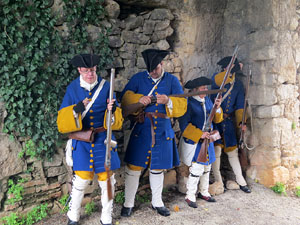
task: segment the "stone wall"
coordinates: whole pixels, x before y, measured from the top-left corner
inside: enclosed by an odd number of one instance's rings
[[[244,64],[246,74],[249,66],[252,70],[252,76],[249,101],[251,108],[252,121],[247,134],[249,143],[256,148],[249,152],[250,165],[246,175],[269,187],[278,182],[284,182],[290,189],[300,185],[300,151],[299,103],[298,99],[300,64],[299,42],[298,37],[300,30],[298,22],[300,14],[300,1],[292,0],[281,1],[241,0],[222,1],[216,0],[165,0],[161,1],[129,0],[106,0],[105,5],[108,15],[103,24],[112,30],[108,40],[114,55],[114,66],[117,70],[116,83],[116,90],[121,91],[128,80],[134,73],[146,69],[140,53],[147,48],[156,48],[170,50],[171,54],[164,60],[166,71],[173,73],[183,82],[201,75],[210,77],[213,72],[217,71],[216,63],[220,58],[231,54],[236,44],[240,46],[238,57]],[[23,149],[21,145],[10,140],[7,134],[0,133],[0,146],[2,155],[0,159],[0,217],[7,215],[12,210],[27,211],[34,205],[45,201],[49,202],[54,211],[59,211],[57,200],[61,195],[67,193],[70,174],[64,160],[64,152],[61,148],[51,163],[34,159],[20,160],[17,155]],[[8,179],[26,178],[24,198],[21,202],[13,205],[4,204],[7,198]],[[58,28],[64,35],[68,35],[68,29],[63,20],[62,1],[56,0],[53,9],[54,13],[61,15]],[[119,152],[122,159],[124,153],[124,137],[128,132],[128,122],[125,122],[123,131],[115,133],[119,141]],[[97,182],[92,182],[87,191],[86,201],[99,194]],[[121,189],[123,182],[124,167],[116,172],[117,182],[117,190]],[[7,113],[4,108],[4,104],[0,102],[0,127],[2,131],[3,121]],[[100,27],[88,26],[89,34],[94,38],[101,32]],[[166,183],[171,180],[174,184],[174,178],[176,174],[173,170],[168,173]],[[108,78],[107,70],[102,70],[101,76]],[[182,167],[177,172],[184,174],[187,173]]]
[[[297,68],[299,64],[297,57],[298,34],[296,30],[298,26],[298,18],[296,12],[297,5],[295,1],[228,1],[224,17],[224,32],[222,36],[222,46],[224,54],[230,54],[234,45],[240,44],[239,58],[244,62],[246,68],[250,65],[252,73],[249,102],[251,106],[253,119],[252,145],[256,147],[253,151],[249,152],[250,162],[250,167],[247,172],[248,176],[269,187],[275,185],[276,182],[282,182],[292,189],[299,185],[300,178],[299,167],[300,164],[299,143],[299,108],[297,76]]]

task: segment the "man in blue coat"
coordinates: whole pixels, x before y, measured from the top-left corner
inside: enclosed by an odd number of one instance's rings
[[[180,141],[179,148],[182,162],[188,166],[190,173],[187,182],[187,190],[185,200],[190,207],[197,209],[196,196],[199,180],[200,182],[200,189],[198,195],[198,197],[209,202],[215,202],[215,199],[211,197],[208,191],[209,183],[209,177],[211,165],[215,160],[214,144],[211,141],[208,146],[207,159],[206,163],[197,162],[197,158],[200,152],[203,140],[206,138],[210,139],[210,132],[204,132],[203,130],[213,107],[213,105],[209,97],[204,94],[203,95],[195,96],[189,98],[187,112],[181,117],[179,119],[180,128],[182,132],[182,136]],[[199,91],[204,91],[208,90],[207,86],[213,82],[208,78],[204,77],[199,77],[186,83],[184,87],[194,92]],[[223,113],[220,107],[221,99],[216,99],[217,110],[213,120],[216,123],[220,123],[223,119]],[[211,130],[213,130],[213,125],[211,125]]]
[[[68,225],[77,225],[79,220],[81,203],[84,196],[84,191],[91,180],[93,180],[94,174],[98,174],[98,181],[101,188],[101,195],[102,211],[100,224],[112,224],[112,214],[113,200],[108,199],[107,179],[110,177],[112,187],[114,187],[115,181],[113,173],[106,172],[104,162],[105,164],[106,147],[104,143],[106,136],[106,116],[107,110],[112,110],[114,123],[112,125],[112,129],[117,130],[122,127],[123,119],[121,109],[114,104],[115,100],[108,103],[109,93],[109,83],[96,74],[96,67],[100,60],[99,56],[90,54],[81,54],[75,56],[71,61],[72,65],[77,68],[80,76],[73,81],[68,86],[62,103],[58,113],[57,123],[58,129],[61,133],[66,133],[89,130],[93,129],[95,133],[94,138],[91,142],[75,139],[70,139],[67,145],[69,148],[67,151],[67,162],[69,166],[73,166],[73,170],[75,174],[72,181],[72,187],[71,200],[69,204],[69,210],[67,214],[69,219]],[[111,150],[111,171],[120,168],[120,162],[116,148]]]
[[[236,128],[241,129],[241,124],[243,112],[244,102],[245,100],[243,84],[240,80],[236,79],[236,75],[241,69],[242,64],[236,59],[234,63],[234,66],[231,71],[231,74],[225,82],[225,87],[226,91],[223,95],[223,101],[221,105],[224,113],[224,121],[216,126],[222,136],[222,140],[215,142],[216,161],[213,163],[212,168],[216,183],[217,182],[223,182],[220,172],[220,157],[223,149],[226,154],[228,155],[228,159],[231,166],[236,177],[236,180],[240,187],[240,189],[246,193],[250,193],[251,191],[248,187],[246,182],[242,174],[241,166],[239,161],[238,154],[237,142],[236,133]],[[212,89],[219,89],[223,80],[229,63],[231,59],[231,56],[227,56],[220,60],[217,64],[222,67],[222,72],[214,74],[212,78],[213,83],[212,85]],[[215,97],[215,95],[212,95],[212,101]],[[233,120],[235,117],[235,121]]]
[[[170,117],[180,117],[186,112],[187,102],[185,98],[171,97],[172,94],[182,94],[183,91],[179,81],[176,77],[164,71],[162,61],[169,52],[155,49],[147,49],[141,53],[147,67],[147,71],[136,73],[130,80],[124,89],[121,95],[122,101],[122,107],[138,102],[144,104],[144,109],[139,116],[144,121],[132,122],[132,131],[124,159],[127,164],[125,171],[125,201],[120,215],[127,217],[131,215],[142,169],[145,168],[150,168],[150,173],[149,177],[152,194],[152,208],[158,212],[161,216],[169,216],[170,212],[164,205],[162,200],[163,180],[164,179],[163,170],[179,165],[179,159],[175,141],[174,131],[172,129]]]

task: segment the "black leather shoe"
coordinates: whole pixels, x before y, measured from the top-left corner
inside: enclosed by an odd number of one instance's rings
[[[110,223],[111,224],[106,224],[102,223],[101,219],[100,221],[101,225],[113,225]]]
[[[132,213],[133,207],[127,207],[123,206],[121,210],[121,216],[126,217],[130,217]]]
[[[186,203],[187,201],[188,206],[192,207],[193,208],[197,208],[198,207],[196,202],[194,202],[188,199],[185,199]]]
[[[170,212],[165,206],[161,207],[156,207],[152,206],[153,209],[157,211],[160,215],[165,216],[170,216]]]
[[[248,187],[247,185],[243,186],[240,185],[240,189],[244,192],[247,193],[251,193],[251,191]]]
[[[199,198],[204,200],[208,202],[216,202],[216,200],[212,197],[208,196],[204,196],[199,192],[197,196]]]
[[[79,225],[79,223],[75,221],[73,221],[69,219],[67,225]]]

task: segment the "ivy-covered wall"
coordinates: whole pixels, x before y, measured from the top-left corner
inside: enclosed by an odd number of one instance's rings
[[[62,206],[55,201],[68,192],[68,182],[73,174],[65,164],[64,149],[66,138],[58,133],[56,125],[57,112],[67,85],[78,76],[77,71],[69,64],[69,60],[76,54],[84,52],[93,52],[101,56],[98,75],[108,79],[109,68],[116,68],[116,92],[121,91],[128,80],[133,74],[146,68],[141,55],[142,51],[148,48],[157,48],[167,50],[172,50],[168,40],[172,36],[174,31],[171,25],[174,16],[169,9],[150,7],[127,7],[110,0],[105,1],[99,0],[71,1],[64,0],[46,1],[17,1],[7,0],[1,2],[1,24],[4,32],[1,33],[0,48],[2,52],[0,56],[0,97],[0,125],[3,133],[0,133],[0,145],[2,156],[0,160],[0,217],[4,216],[16,211],[26,212],[35,205],[46,202],[53,212],[59,211]],[[174,74],[180,79],[181,63],[176,53],[172,52],[165,61],[166,70]],[[125,123],[124,130],[115,133],[118,139],[120,157],[122,158],[124,137],[129,123]],[[86,192],[88,196],[94,196],[98,194],[98,187],[97,182],[93,182]],[[116,171],[117,183],[117,189],[123,185],[123,168]],[[14,191],[17,185],[22,188],[20,199]]]

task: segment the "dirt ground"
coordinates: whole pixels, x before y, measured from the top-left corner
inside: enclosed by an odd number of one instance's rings
[[[144,203],[137,205],[131,218],[124,218],[120,216],[121,204],[115,204],[113,216],[113,223],[116,225],[151,225],[155,224],[166,225],[226,225],[246,225],[250,224],[261,225],[300,225],[300,198],[292,196],[282,196],[275,193],[271,190],[259,184],[250,181],[249,183],[253,193],[247,194],[239,190],[228,190],[223,194],[215,197],[217,203],[208,203],[203,200],[197,199],[198,209],[189,208],[184,201],[184,195],[175,190],[162,193],[165,204],[171,211],[171,216],[167,217],[162,217],[151,209],[151,203]],[[56,214],[42,221],[37,225],[56,225],[67,224],[67,215]],[[83,211],[80,221],[80,225],[100,225],[100,212],[94,213],[90,216],[86,216]],[[179,211],[174,210],[175,205],[179,207]]]

